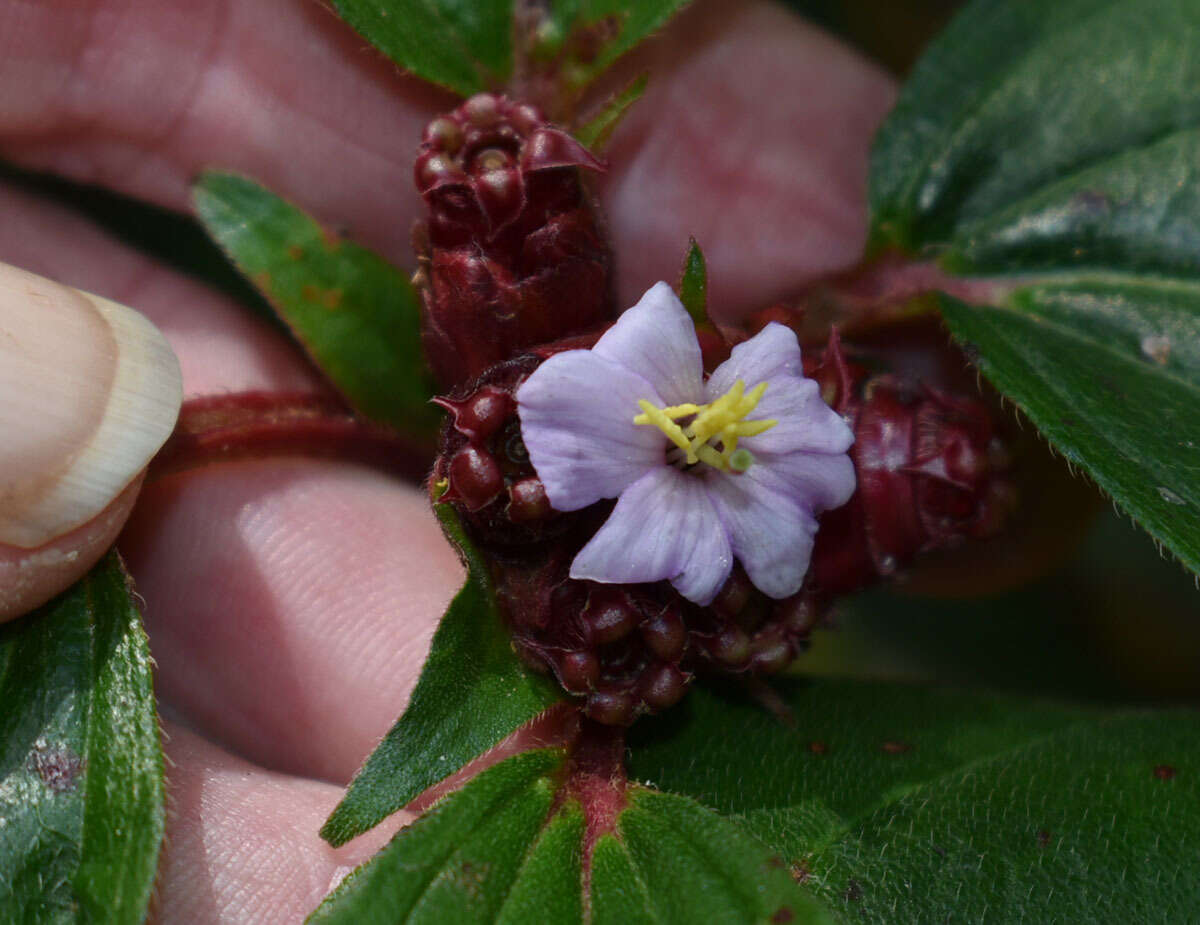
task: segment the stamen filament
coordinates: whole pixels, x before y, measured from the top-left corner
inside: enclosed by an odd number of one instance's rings
[[[744,420],[757,406],[767,388],[767,382],[760,383],[747,394],[743,380],[737,380],[727,392],[711,403],[699,405],[688,403],[660,408],[645,399],[637,401],[643,413],[632,418],[635,425],[654,425],[683,453],[687,465],[703,462],[724,472],[744,472],[755,461],[752,453],[738,447],[739,439],[757,436],[779,423],[774,419]],[[679,425],[678,419],[693,418],[686,426]]]

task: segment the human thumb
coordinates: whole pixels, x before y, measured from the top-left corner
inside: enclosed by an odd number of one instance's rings
[[[85,573],[111,545],[133,506],[146,464],[170,434],[181,404],[181,377],[178,361],[160,331],[134,310],[0,263],[0,621],[11,619],[41,605]]]

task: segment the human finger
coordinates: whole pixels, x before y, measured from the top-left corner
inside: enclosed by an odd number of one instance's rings
[[[0,619],[10,619],[44,603],[83,574],[102,555],[131,508],[142,470],[170,433],[182,400],[179,366],[165,339],[144,317],[123,305],[62,285],[7,264],[0,264],[0,432],[5,436],[0,443]]]
[[[271,772],[228,753],[172,722],[164,725],[168,796],[167,830],[150,921],[161,923],[296,923],[309,914],[342,876],[371,856],[400,825],[411,821],[412,815],[402,811],[371,832],[340,849],[330,848],[316,833],[342,794],[339,787]]]
[[[0,213],[6,217],[0,225],[0,259],[122,304],[134,305],[163,333],[180,362],[185,397],[254,390],[315,392],[325,388],[323,381],[288,338],[231,300],[111,238],[87,219],[50,202],[0,183]]]
[[[203,167],[219,165],[244,171],[396,261],[409,264],[408,231],[421,209],[408,177],[422,123],[452,99],[411,78],[401,77],[347,28],[316,4],[291,0],[229,5],[213,0],[177,7],[140,0],[98,0],[85,6],[61,0],[35,5],[0,0],[0,32],[26,38],[0,61],[0,149],[23,161],[183,209],[192,177]],[[601,185],[618,255],[622,304],[677,267],[688,234],[697,235],[710,258],[713,303],[736,313],[856,260],[864,240],[866,154],[873,131],[894,98],[893,84],[880,70],[773,3],[698,2],[624,64],[622,74],[651,70],[651,87],[613,141],[611,173]]]

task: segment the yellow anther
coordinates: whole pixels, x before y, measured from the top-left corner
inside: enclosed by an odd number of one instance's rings
[[[745,437],[755,436],[762,433],[776,425],[777,421],[773,419],[761,419],[752,421],[745,421],[731,426],[736,432],[736,436]]]
[[[689,450],[690,444],[682,429],[667,415],[663,409],[658,408],[645,399],[637,401],[644,413],[635,417],[632,423],[639,424],[652,424],[658,427],[676,446],[685,451]]]
[[[676,419],[696,414],[705,406],[701,406],[689,403],[667,407],[663,409],[664,414],[673,419]]]
[[[725,472],[743,472],[753,461],[753,456],[743,449],[734,463],[733,457],[738,451],[738,439],[759,435],[777,424],[775,419],[744,420],[757,406],[767,388],[767,382],[761,382],[747,394],[744,381],[738,380],[726,393],[711,403],[699,405],[689,403],[661,408],[644,399],[637,402],[643,413],[633,417],[633,424],[657,426],[684,454],[687,465],[703,462]],[[691,422],[681,425],[677,421],[692,417]]]

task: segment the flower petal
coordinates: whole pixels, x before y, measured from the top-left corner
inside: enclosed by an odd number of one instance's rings
[[[753,452],[779,454],[801,452],[832,454],[844,454],[854,442],[853,433],[843,418],[827,405],[821,397],[818,384],[813,380],[781,375],[769,380],[765,394],[748,419],[775,419],[778,424],[760,435],[746,439],[746,446]]]
[[[856,487],[856,475],[852,460],[846,453],[832,454],[803,453],[773,454],[759,453],[757,463],[751,469],[765,468],[787,485],[787,490],[793,497],[806,505],[814,514],[839,507],[848,502]]]
[[[702,377],[703,369],[702,358],[692,319],[669,285],[661,281],[649,289],[635,305],[623,313],[612,328],[602,336],[592,349],[594,353],[621,365],[644,378],[654,386],[667,405],[701,402],[703,393]]]
[[[801,451],[824,453],[844,453],[853,442],[853,434],[840,416],[825,404],[814,381],[803,376],[801,353],[795,334],[791,329],[777,323],[771,323],[751,339],[734,347],[728,360],[716,369],[706,384],[706,401],[714,401],[741,379],[749,390],[765,380],[768,384],[766,392],[747,420],[776,419],[776,426],[758,436],[746,440],[745,446],[753,452],[783,453]]]
[[[594,351],[578,350],[556,354],[544,362],[516,392],[523,439],[532,463],[544,485],[552,507],[560,511],[578,510],[603,498],[613,498],[651,469],[663,465],[666,439],[657,428],[633,425],[633,419],[639,412],[637,401],[644,398],[661,405],[662,399],[647,381],[625,368],[596,355]]]
[[[795,333],[790,328],[772,321],[755,336],[733,348],[729,358],[714,371],[707,383],[707,401],[713,401],[729,390],[739,378],[743,380],[748,390],[761,382],[770,380],[779,375],[803,376],[801,353]]]
[[[715,472],[708,480],[710,495],[729,534],[732,549],[753,584],[771,598],[785,598],[799,591],[809,565],[817,524],[805,499],[796,496],[787,482],[764,465],[754,465],[743,474],[735,476]]]
[[[661,464],[624,491],[610,517],[572,562],[571,577],[609,583],[635,583],[669,579],[683,596],[700,605],[709,604],[732,571],[732,553],[729,540],[709,494],[704,480]]]

